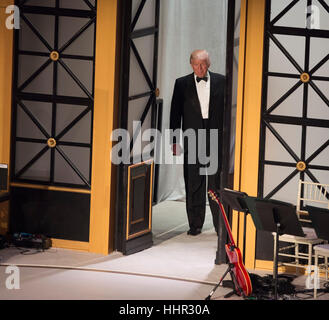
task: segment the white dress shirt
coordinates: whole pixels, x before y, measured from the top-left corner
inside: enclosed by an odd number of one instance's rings
[[[208,81],[200,80],[202,81],[198,82],[197,83],[196,78],[197,77],[194,73],[195,82],[198,96],[201,108],[201,111],[203,119],[208,119],[209,108],[210,92],[210,76],[208,71],[206,75],[208,77]]]

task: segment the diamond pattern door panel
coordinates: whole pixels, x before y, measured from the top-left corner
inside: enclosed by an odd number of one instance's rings
[[[22,0],[16,2],[20,9],[21,27],[15,34],[15,55],[14,60],[15,66],[13,88],[13,117],[12,182],[21,182],[90,189],[91,181],[92,123],[93,117],[94,93],[95,37],[96,9],[96,0],[82,0],[76,1],[60,0]]]
[[[272,198],[296,204],[298,185],[298,180],[328,183],[329,179],[329,45],[329,4],[327,0],[317,0],[272,1],[268,0],[267,5],[264,50],[264,68],[261,131],[259,173],[258,196],[268,199]]]
[[[117,220],[116,249],[126,254],[131,254],[149,247],[153,245],[151,225],[153,192],[153,175],[157,175],[152,171],[158,169],[153,164],[154,150],[147,149],[154,137],[147,136],[147,130],[157,128],[160,122],[159,114],[161,114],[161,102],[156,99],[158,95],[157,85],[157,68],[159,24],[160,0],[129,0],[122,2],[123,17],[121,21],[123,30],[122,47],[120,100],[119,115],[119,127],[127,130],[129,134],[129,141],[126,147],[129,160],[119,166],[117,188],[121,191],[117,200],[121,205],[117,207]],[[142,171],[141,176],[135,170]]]

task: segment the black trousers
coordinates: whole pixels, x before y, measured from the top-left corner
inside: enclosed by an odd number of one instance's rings
[[[186,196],[186,208],[189,226],[191,230],[202,229],[205,219],[206,207],[207,191],[210,189],[216,191],[220,189],[220,163],[216,172],[210,175],[200,175],[200,169],[206,166],[197,160],[196,163],[188,163],[188,150],[184,155],[184,176]],[[217,233],[218,231],[220,220],[220,213],[218,205],[208,195],[209,203],[212,215],[213,224]],[[204,127],[207,131],[206,142],[206,146],[207,154],[209,154],[210,148],[208,121],[204,119]]]

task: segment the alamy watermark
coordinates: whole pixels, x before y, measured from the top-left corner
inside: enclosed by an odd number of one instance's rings
[[[215,174],[218,169],[219,145],[219,129],[200,129],[196,130],[192,129],[188,129],[184,131],[180,129],[175,130],[169,129],[165,129],[163,133],[156,129],[151,128],[141,131],[141,121],[133,121],[133,132],[141,132],[143,133],[131,135],[128,130],[122,129],[115,129],[112,133],[111,140],[117,142],[113,147],[111,151],[111,159],[112,163],[117,165],[124,164],[138,163],[153,158],[156,164],[182,164],[185,160],[189,164],[196,164],[200,167],[199,170],[200,175],[207,175]],[[170,147],[175,140],[180,142],[183,152],[188,150],[185,155],[173,156],[172,151]],[[135,146],[131,151],[131,145]]]
[[[6,19],[5,24],[6,24],[6,28],[10,30],[15,29],[20,29],[20,10],[18,6],[14,5],[10,5],[6,7],[6,14],[10,14],[9,15]]]
[[[309,29],[320,29],[320,8],[316,5],[311,5],[306,7],[306,28]]]
[[[319,289],[320,287],[320,281],[319,268],[316,266],[312,265],[308,265],[306,270],[306,274],[307,276],[305,281],[305,285],[306,289],[315,289],[313,288]]]
[[[20,271],[18,267],[13,265],[11,265],[6,267],[5,272],[6,274],[10,274],[9,275],[6,279],[5,284],[6,288],[10,290],[17,289],[15,290],[20,289]]]

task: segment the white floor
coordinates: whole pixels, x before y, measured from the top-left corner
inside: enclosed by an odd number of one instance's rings
[[[154,246],[150,248],[129,256],[123,256],[119,251],[106,256],[90,253],[54,248],[41,252],[37,252],[32,249],[26,252],[14,247],[0,250],[0,296],[2,300],[150,300],[204,300],[217,283],[228,266],[214,264],[217,247],[217,238],[211,223],[210,213],[208,211],[203,231],[200,235],[193,237],[186,234],[188,227],[186,223],[185,208],[185,202],[163,202],[154,207],[153,220]],[[212,296],[212,300],[227,300],[223,296],[232,290],[228,288],[219,287]],[[17,266],[17,272],[8,270],[9,265]],[[234,295],[229,300],[241,300],[241,297]],[[319,294],[319,299],[326,299],[327,295]],[[308,294],[304,299],[313,299]],[[260,274],[270,274],[267,272],[256,272]],[[19,273],[19,279],[13,277]],[[20,287],[10,289],[16,285]]]

